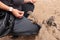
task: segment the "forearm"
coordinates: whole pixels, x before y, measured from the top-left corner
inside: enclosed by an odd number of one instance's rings
[[[9,9],[10,7],[6,5],[2,2],[0,0],[0,9],[2,9],[8,11],[9,11]]]

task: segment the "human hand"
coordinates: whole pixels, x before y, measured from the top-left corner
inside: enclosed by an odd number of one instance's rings
[[[33,3],[37,2],[35,1],[37,0],[32,0]]]
[[[24,3],[30,3],[28,2],[34,3],[37,1],[35,0],[24,0]]]
[[[13,13],[14,16],[18,18],[22,18],[24,14],[24,12],[22,11],[16,10],[18,9],[13,9],[12,13]]]

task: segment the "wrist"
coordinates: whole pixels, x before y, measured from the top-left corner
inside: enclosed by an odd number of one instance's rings
[[[9,7],[8,11],[12,12],[14,8],[13,7]]]

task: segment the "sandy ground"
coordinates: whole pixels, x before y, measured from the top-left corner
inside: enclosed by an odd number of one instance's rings
[[[40,25],[42,25],[41,30],[40,29],[39,34],[36,40],[60,40],[60,18],[59,20],[60,16],[60,0],[37,0],[37,3],[35,4],[36,6],[35,10],[33,16],[34,14],[34,18],[35,18],[37,23]],[[46,21],[47,21],[51,22],[51,20],[53,20],[55,21],[52,21],[51,25],[52,26],[48,25],[49,23],[47,25]],[[54,22],[56,24],[57,25],[53,26]],[[50,21],[49,21],[49,20],[50,20]]]
[[[25,37],[25,38],[22,37],[22,38],[18,38],[16,40],[60,40],[60,19],[59,18],[60,18],[60,0],[37,0],[37,2],[35,3],[35,9],[32,15],[34,19],[35,18],[35,20],[34,20],[37,24],[41,25],[41,28],[38,35],[34,37],[34,36],[31,36],[31,37]],[[7,37],[0,38],[0,40],[13,40],[13,39],[11,39],[7,36]],[[47,23],[47,21],[49,21],[50,22],[51,21],[51,25],[49,25],[50,23]],[[54,21],[51,21],[51,20],[54,20]],[[48,20],[51,19],[50,21]],[[31,16],[30,16],[31,19]],[[15,40],[15,39],[14,39]]]

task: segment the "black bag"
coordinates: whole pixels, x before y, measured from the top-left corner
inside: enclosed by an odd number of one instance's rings
[[[19,36],[20,35],[35,35],[39,32],[40,26],[36,24],[34,24],[29,20],[27,18],[23,17],[22,19],[15,18],[14,22],[14,26],[12,32],[13,30],[13,35]]]
[[[11,12],[7,12],[7,11],[0,10],[0,37],[2,37],[10,33],[12,33],[12,35],[28,35],[37,34],[40,28],[40,27],[30,22],[30,20],[28,20],[28,19],[24,17],[21,19],[15,18],[12,14],[11,16]],[[9,4],[13,4],[12,3],[13,0],[11,0],[11,3]],[[12,6],[13,5],[10,5],[8,6]]]
[[[11,31],[12,27],[13,23],[12,25],[13,21],[14,20],[10,20],[14,18],[9,14],[9,12],[2,10],[0,10],[0,37],[2,37],[6,35]]]

